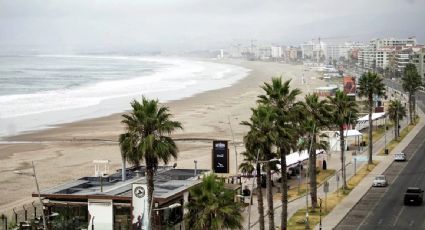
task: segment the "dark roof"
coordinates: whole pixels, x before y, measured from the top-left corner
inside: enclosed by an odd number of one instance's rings
[[[41,191],[41,196],[50,199],[58,198],[63,199],[87,199],[99,197],[121,200],[131,200],[132,196],[132,184],[137,183],[146,184],[146,177],[144,176],[145,168],[143,167],[136,168],[131,168],[126,170],[126,181],[121,181],[121,170],[119,170],[115,173],[104,177],[83,177],[73,181]],[[154,177],[155,184],[154,189],[154,199],[165,199],[185,191],[194,185],[200,183],[197,177],[210,170],[197,170],[196,177],[194,174],[194,169],[175,169],[171,167],[166,166],[162,167],[159,167]],[[33,196],[37,196],[37,194],[33,194]]]

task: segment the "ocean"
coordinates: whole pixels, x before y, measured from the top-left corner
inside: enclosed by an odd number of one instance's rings
[[[158,99],[162,102],[179,99],[203,92],[230,86],[247,75],[249,70],[242,67],[226,64],[167,57],[114,56],[68,55],[32,55],[8,56],[2,55],[0,59],[0,137],[9,136],[31,131],[53,127],[58,124],[71,122],[89,118],[101,117],[129,109],[131,100],[136,99],[141,99],[142,95],[152,99]]]

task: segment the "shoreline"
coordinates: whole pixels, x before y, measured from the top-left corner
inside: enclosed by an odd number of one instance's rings
[[[0,211],[8,210],[32,199],[30,194],[35,190],[32,179],[14,174],[14,170],[30,171],[31,160],[35,162],[41,190],[46,188],[93,173],[92,161],[96,159],[109,159],[111,171],[120,168],[121,160],[119,148],[116,143],[106,143],[98,140],[109,140],[116,141],[119,134],[123,132],[123,128],[120,123],[122,113],[116,113],[108,116],[84,120],[60,125],[57,127],[30,133],[5,138],[4,141],[31,141],[36,143],[24,143],[0,144],[0,175],[0,197]],[[304,95],[316,87],[327,85],[324,81],[317,79],[318,74],[313,72],[303,72],[302,66],[270,62],[252,62],[237,60],[218,61],[218,63],[231,64],[241,66],[251,70],[248,75],[231,86],[199,93],[192,96],[164,103],[173,115],[172,119],[182,122],[184,130],[172,134],[173,138],[182,139],[189,138],[220,139],[233,140],[229,124],[229,120],[233,130],[238,153],[243,152],[242,140],[247,128],[238,124],[244,120],[248,120],[251,114],[251,107],[255,106],[257,97],[262,91],[260,87],[265,81],[269,82],[271,77],[283,75],[284,81],[292,77],[291,88],[300,88]],[[176,141],[179,149],[179,159],[168,164],[178,163],[176,168],[194,168],[193,159],[198,160],[198,168],[211,169],[211,143],[204,141]],[[234,147],[230,148],[230,172],[235,173],[235,156]],[[301,74],[305,74],[307,81],[307,85],[302,85],[299,78]],[[238,161],[240,163],[242,158],[239,154]]]

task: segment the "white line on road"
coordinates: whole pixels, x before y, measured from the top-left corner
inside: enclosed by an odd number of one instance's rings
[[[404,210],[405,206],[403,206],[400,210],[396,217],[395,221],[393,225],[394,227],[396,225],[401,215],[401,214]]]

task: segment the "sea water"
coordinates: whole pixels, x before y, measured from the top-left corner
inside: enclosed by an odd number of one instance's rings
[[[184,98],[205,91],[228,87],[246,76],[249,70],[242,67],[219,63],[190,60],[179,58],[124,56],[95,56],[87,55],[83,56],[69,55],[34,55],[28,56],[22,55],[20,56],[0,56],[0,137],[14,135],[24,132],[47,128],[59,124],[90,118],[100,117],[130,109],[130,102],[134,99],[141,99],[142,95],[152,99],[158,99],[162,102]]]

